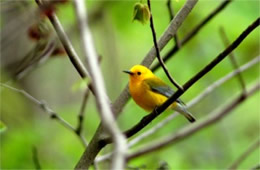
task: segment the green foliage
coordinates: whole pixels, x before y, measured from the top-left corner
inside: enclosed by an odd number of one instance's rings
[[[133,21],[136,20],[142,23],[143,24],[147,23],[148,21],[149,23],[150,16],[150,12],[148,7],[147,4],[144,4],[140,2],[139,2],[134,5]]]

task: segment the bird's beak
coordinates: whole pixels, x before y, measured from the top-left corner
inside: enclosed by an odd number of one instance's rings
[[[126,70],[123,70],[123,72],[128,74],[133,75],[134,73],[130,71]]]

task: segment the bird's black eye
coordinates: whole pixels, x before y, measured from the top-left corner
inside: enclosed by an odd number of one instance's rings
[[[141,72],[137,72],[137,75],[141,75]]]

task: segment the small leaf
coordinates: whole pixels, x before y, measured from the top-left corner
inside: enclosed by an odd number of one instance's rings
[[[86,78],[82,79],[76,82],[72,85],[72,91],[76,92],[76,91],[84,89],[86,89],[87,85],[89,82],[89,78]]]
[[[7,127],[0,119],[0,133],[3,133],[7,128]]]
[[[147,23],[149,21],[150,17],[150,12],[148,7],[147,4],[143,4],[139,2],[135,4],[134,7],[133,20],[136,20],[142,23],[143,24]]]

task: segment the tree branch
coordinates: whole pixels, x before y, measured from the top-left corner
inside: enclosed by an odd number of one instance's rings
[[[169,13],[170,18],[170,22],[174,17],[174,11],[171,5],[171,0],[167,0],[167,5]],[[175,44],[178,49],[181,47],[180,44],[177,34],[177,31],[176,34],[175,33],[174,38]]]
[[[203,99],[212,92],[218,87],[238,74],[243,72],[250,68],[256,64],[260,61],[260,56],[259,56],[255,58],[242,66],[234,71],[230,73],[213,83],[207,88],[197,96],[191,100],[191,101],[186,104],[187,108],[189,108],[196,104]],[[132,140],[128,143],[128,148],[130,148],[149,136],[153,134],[159,130],[164,126],[167,124],[177,116],[178,116],[178,113],[173,113],[166,118],[155,125],[152,128],[141,134]],[[112,154],[113,153],[109,153],[99,157],[94,161],[99,162],[101,162],[105,160],[109,159]]]
[[[252,143],[237,159],[232,163],[228,169],[237,169],[237,168],[250,154],[260,146],[260,139],[258,139]]]
[[[210,63],[183,85],[183,92],[182,90],[178,90],[165,102],[155,110],[146,116],[141,119],[141,121],[128,130],[127,129],[124,133],[126,136],[128,138],[139,132],[141,130],[146,126],[166,109],[196,82],[205,75],[211,70],[219,63],[232,51],[250,34],[253,30],[259,26],[260,22],[260,18],[257,18],[246,30],[242,32],[236,40],[222,52]],[[112,139],[108,138],[102,140],[106,143],[110,143]]]
[[[61,24],[58,18],[55,14],[54,12],[49,15],[48,16],[48,17],[56,32],[69,58],[74,67],[82,78],[88,77],[88,73],[87,71],[73,47],[70,41]],[[38,5],[40,9],[44,8],[44,1],[42,0],[35,0]],[[91,90],[94,95],[95,95],[93,88],[91,84],[89,84],[88,88]]]
[[[183,46],[197,34],[205,25],[225,8],[232,0],[225,0],[215,9],[200,23],[185,36],[179,43],[181,47]],[[175,45],[163,58],[163,59],[165,62],[174,54],[179,51],[179,48]],[[157,70],[160,66],[160,63],[156,63],[151,69],[153,71]]]
[[[84,118],[84,114],[87,102],[90,92],[89,88],[87,88],[84,93],[83,99],[82,102],[80,109],[80,111],[78,117],[78,124],[76,129],[76,133],[79,134],[81,134],[82,130],[82,126]]]
[[[125,161],[125,155],[127,151],[126,139],[121,133],[117,125],[110,107],[103,80],[101,71],[100,71],[98,63],[98,57],[96,54],[95,50],[90,31],[88,27],[87,20],[87,14],[84,0],[74,1],[75,10],[79,26],[80,32],[82,39],[82,43],[83,51],[87,61],[88,70],[92,79],[92,84],[93,84],[96,96],[96,101],[99,111],[103,126],[105,127],[112,138],[114,144],[115,142],[113,159],[111,169],[124,169]],[[87,168],[85,163],[83,162],[75,168],[78,169]]]
[[[152,33],[153,38],[154,46],[156,52],[156,56],[159,62],[162,67],[168,78],[174,86],[175,86],[179,89],[183,90],[183,89],[172,77],[169,72],[160,55],[160,53],[157,42],[155,29],[154,27],[152,13],[151,9],[150,0],[147,0],[148,8],[149,6],[150,16],[150,25]],[[177,33],[177,30],[176,31]]]
[[[50,118],[57,120],[59,123],[69,130],[75,133],[79,138],[85,147],[87,146],[87,144],[83,136],[77,135],[76,130],[76,129],[71,126],[67,121],[62,118],[47,105],[46,102],[42,101],[39,100],[35,98],[24,90],[18,89],[10,86],[6,84],[0,83],[0,86],[4,87],[21,94],[32,102],[34,103],[50,116]]]
[[[171,22],[167,29],[164,33],[162,37],[160,39],[158,43],[158,47],[162,49],[176,32],[176,31],[184,21],[187,16],[190,12],[197,2],[197,0],[188,0],[182,8]],[[86,168],[88,168],[93,162],[95,158],[98,153],[106,144],[102,142],[103,134],[103,129],[101,125],[100,124],[95,134],[86,150],[84,152],[76,166],[77,168],[81,164],[85,164]],[[122,92],[112,105],[112,109],[115,116],[116,118],[121,112],[123,107],[124,107],[130,96],[127,85]],[[155,57],[155,55],[154,46],[148,53],[142,63],[143,64],[147,66],[150,66]]]
[[[230,43],[223,27],[220,27],[220,35],[222,39],[224,46],[227,47]],[[229,55],[229,57],[231,61],[233,68],[236,69],[239,67],[235,57],[234,53],[231,52]],[[244,91],[246,90],[246,86],[242,76],[239,72],[237,75],[238,80],[240,83],[242,90]]]
[[[205,128],[219,121],[234,109],[241,103],[257,91],[259,90],[260,86],[260,84],[256,84],[247,92],[242,94],[221,110],[219,112],[208,115],[207,117],[202,120],[198,121],[197,123],[191,124],[184,128],[183,128],[177,132],[173,135],[157,141],[150,145],[139,149],[139,150],[133,153],[130,153],[127,158],[129,160],[143,155],[160,149],[170,144],[172,145],[194,134],[200,130]]]

